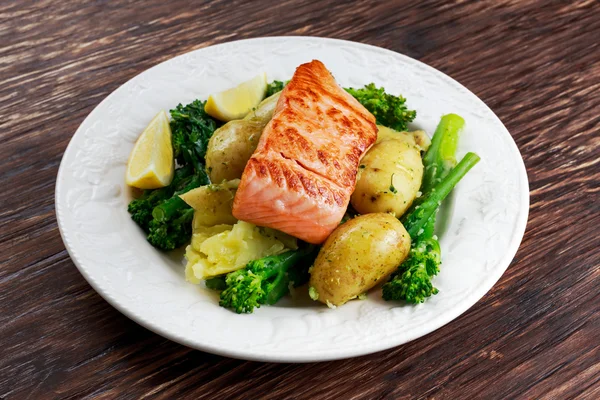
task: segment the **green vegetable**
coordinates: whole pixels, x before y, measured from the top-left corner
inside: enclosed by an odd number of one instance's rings
[[[207,288],[214,290],[219,291],[225,290],[227,287],[226,280],[226,276],[228,275],[223,275],[215,277],[205,280],[205,284]]]
[[[310,276],[309,270],[313,263],[319,251],[320,247],[313,245],[304,245],[308,247],[304,250],[305,254],[301,256],[297,263],[287,271],[289,281],[294,288],[301,286],[309,282]],[[295,250],[298,251],[303,251],[301,250]]]
[[[267,89],[265,97],[269,97],[274,94],[282,90],[283,90],[284,86],[290,81],[285,82],[276,80],[267,85]]]
[[[438,289],[434,287],[431,280],[439,271],[439,266],[441,262],[441,255],[438,241],[432,238],[428,238],[419,241],[412,245],[410,252],[407,258],[393,275],[392,279],[383,285],[383,298],[388,301],[393,300],[403,300],[409,303],[415,304],[424,302],[426,298],[438,293]]]
[[[352,206],[353,205],[349,204],[345,213],[340,222],[340,225],[360,215]]]
[[[154,246],[162,250],[172,250],[183,245],[190,239],[192,232],[191,222],[193,217],[193,209],[180,199],[179,195],[198,187],[210,183],[204,167],[207,143],[219,123],[204,112],[204,103],[198,100],[185,106],[179,105],[175,109],[170,111],[172,119],[171,124],[173,150],[178,164],[174,174],[173,180],[169,186],[160,189],[144,191],[141,197],[130,202],[128,206],[128,210],[133,220],[146,232],[148,241]]]
[[[432,278],[438,273],[441,262],[441,253],[439,243],[434,234],[435,216],[442,202],[467,172],[479,161],[479,157],[473,153],[469,153],[456,165],[455,154],[459,132],[465,122],[461,117],[451,114],[443,117],[433,137],[431,146],[423,159],[425,172],[421,189],[425,194],[414,203],[402,220],[404,225],[412,240],[411,250],[407,258],[393,275],[391,280],[383,285],[383,299],[388,300],[403,300],[410,303],[421,303],[428,297],[438,292],[431,282]]]
[[[475,153],[469,152],[463,158],[450,172],[441,182],[436,185],[427,193],[423,197],[419,205],[416,206],[404,216],[402,222],[413,240],[418,239],[429,220],[438,210],[442,201],[444,200],[454,187],[480,159]]]
[[[208,115],[204,110],[205,101],[196,100],[185,106],[179,105],[174,109],[169,111],[172,119],[170,123],[171,126],[174,155],[179,165],[193,165],[196,170],[204,169],[204,160],[209,140],[218,125],[217,121]]]
[[[186,179],[184,187],[175,191],[173,196],[153,209],[152,214],[153,218],[159,221],[163,222],[174,217],[177,212],[182,208],[186,209],[190,207],[178,196],[185,193],[200,186],[207,185],[211,182],[210,181],[204,169],[201,169]]]
[[[345,90],[358,100],[362,105],[376,117],[377,124],[391,128],[397,131],[406,131],[408,123],[412,122],[416,116],[416,111],[408,110],[405,104],[406,100],[404,97],[391,95],[385,92],[384,88],[378,88],[372,83],[371,83],[360,89],[352,88],[346,88]]]
[[[421,192],[427,192],[441,180],[456,164],[455,152],[457,147],[459,134],[464,125],[464,119],[456,114],[449,114],[442,117],[436,129],[430,146],[423,158],[424,170],[424,174],[421,186]]]
[[[147,239],[153,246],[163,250],[171,250],[180,247],[188,242],[192,234],[192,222],[194,210],[188,206],[187,208],[179,210],[177,214],[170,220],[164,221],[159,221],[155,219],[151,220],[149,224],[149,229]]]
[[[298,286],[308,281],[308,269],[317,254],[316,246],[307,246],[297,250],[291,250],[281,254],[267,257],[249,262],[245,268],[230,273],[222,277],[211,278],[206,281],[207,287],[219,290],[223,290],[220,295],[220,306],[234,310],[238,313],[251,313],[262,305],[267,304],[273,305],[282,297],[289,292],[290,285]]]
[[[181,183],[184,187],[179,190],[175,190],[172,197],[162,202],[152,210],[152,215],[153,219],[148,223],[147,239],[153,246],[163,250],[172,250],[185,244],[190,240],[192,233],[192,222],[194,210],[181,199],[179,195],[198,187],[209,183],[209,179],[203,169],[185,178]]]
[[[152,219],[152,212],[155,207],[163,201],[171,197],[173,193],[172,188],[169,186],[156,190],[145,190],[140,197],[131,201],[128,206],[128,212],[130,213],[131,217],[143,230],[147,232],[149,228],[149,223]]]
[[[433,186],[437,184],[455,167],[457,162],[455,156],[459,135],[464,125],[464,119],[456,114],[447,114],[442,117],[438,125],[434,134],[432,142],[427,152],[423,157],[424,169],[424,174],[420,190],[424,193],[430,191]],[[428,221],[424,229],[428,237],[433,236],[436,220],[435,213]],[[413,207],[415,207],[421,203],[424,198],[421,198],[414,202]]]

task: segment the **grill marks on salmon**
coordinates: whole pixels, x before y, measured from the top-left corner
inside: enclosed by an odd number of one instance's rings
[[[299,66],[291,80],[281,94],[272,119],[265,127],[256,150],[247,164],[234,200],[233,215],[238,219],[277,229],[311,243],[322,243],[342,219],[355,186],[358,167],[361,158],[378,137],[374,116],[336,83],[333,77],[321,62],[316,60]]]

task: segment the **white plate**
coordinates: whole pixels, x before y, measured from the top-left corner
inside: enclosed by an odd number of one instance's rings
[[[442,73],[422,63],[389,50],[341,40],[303,37],[279,37],[238,41],[197,50],[162,63],[138,75],[113,92],[92,111],[74,135],[62,159],[56,186],[56,213],[63,240],[76,266],[95,290],[122,313],[149,329],[179,343],[208,352],[250,360],[304,362],[337,359],[372,353],[402,344],[431,332],[459,316],[479,300],[499,279],[513,258],[524,233],[528,212],[529,197],[527,176],[521,156],[507,129],[487,106],[466,88]],[[351,302],[334,310],[305,300],[285,300],[276,306],[260,308],[250,315],[239,315],[218,306],[217,296],[207,289],[186,283],[182,262],[158,251],[147,243],[142,232],[130,218],[125,208],[132,197],[124,182],[126,160],[136,138],[156,113],[230,87],[265,70],[270,79],[289,79],[298,65],[313,59],[322,60],[342,86],[360,86],[373,81],[391,93],[404,95],[410,108],[418,110],[414,125],[432,134],[442,114],[453,112],[465,117],[467,124],[460,141],[459,155],[474,150],[483,159],[461,182],[453,192],[454,206],[449,227],[441,238],[443,265],[433,284],[441,291],[423,304],[415,306],[383,301],[378,292],[370,293],[367,300]]]

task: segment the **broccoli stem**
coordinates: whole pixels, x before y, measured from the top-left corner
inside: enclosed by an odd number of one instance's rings
[[[309,270],[313,263],[320,249],[320,246],[312,245],[308,245],[308,247],[304,250],[304,254],[300,260],[292,267],[288,269],[287,274],[291,284],[292,282],[293,287],[298,287],[303,285],[309,282],[310,276]]]
[[[190,207],[189,208],[182,212],[181,216],[180,216],[174,220],[174,224],[177,225],[181,226],[186,225],[190,225],[192,222],[194,214],[194,210]]]
[[[451,192],[454,187],[480,159],[475,153],[469,152],[463,158],[448,174],[442,181],[435,185],[428,193],[424,195],[422,200],[402,221],[412,240],[415,240],[424,233],[424,229],[429,220],[438,209],[441,203],[447,196]]]
[[[205,280],[205,284],[207,288],[214,290],[220,291],[224,290],[227,286],[226,281],[226,275],[221,275],[219,276],[213,277]]]
[[[422,181],[421,192],[429,192],[433,186],[441,181],[456,165],[456,160],[455,155],[458,143],[459,134],[464,125],[464,119],[456,114],[447,114],[442,117],[437,127],[433,137],[431,145],[424,157],[425,173]],[[433,237],[435,228],[437,211],[430,218],[425,225],[423,237]],[[423,199],[416,199],[413,206],[421,204]]]
[[[289,279],[287,275],[288,270],[303,258],[306,254],[306,250],[292,250],[277,256],[273,256],[278,264],[273,270],[276,270],[276,277],[274,281],[269,284],[266,299],[266,303],[270,305],[274,304],[286,294],[289,292]],[[272,277],[275,274],[271,274]]]
[[[209,184],[209,179],[205,172],[202,170],[189,178],[186,183],[183,189],[174,192],[173,196],[153,209],[152,214],[153,218],[160,222],[171,219],[180,209],[190,207],[178,196],[203,185]]]
[[[459,134],[464,125],[464,119],[456,114],[447,114],[442,117],[437,127],[428,150],[423,158],[423,163],[425,167],[421,188],[421,192],[425,193],[431,190],[456,164],[455,154],[457,146]]]
[[[159,188],[161,189],[151,190],[145,190],[142,195],[137,200],[146,200],[151,203],[155,203],[166,198],[171,197],[172,193],[169,187]]]
[[[166,221],[174,216],[180,209],[186,207],[190,207],[177,195],[175,195],[169,199],[153,209],[152,214],[154,219],[160,222]]]
[[[431,237],[434,235],[435,229],[436,220],[437,220],[436,216],[439,209],[434,212],[434,213],[429,219],[426,223],[422,230],[424,230],[422,235],[425,237]]]

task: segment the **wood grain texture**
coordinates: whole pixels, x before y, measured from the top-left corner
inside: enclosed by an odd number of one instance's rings
[[[211,2],[163,1],[92,1],[3,0],[0,7],[0,399],[230,398],[299,399],[596,399],[600,398],[600,253],[597,249],[600,235],[600,5],[599,1],[488,1],[484,2],[318,1],[215,1]],[[130,321],[102,300],[77,272],[60,239],[54,213],[54,184],[61,156],[80,122],[104,97],[133,76],[166,59],[208,45],[243,38],[275,35],[314,35],[347,39],[385,47],[421,60],[454,77],[483,99],[508,127],[523,154],[531,185],[531,210],[526,235],[513,263],[495,287],[464,315],[430,335],[391,350],[350,360],[304,365],[245,362],[194,351],[164,339]]]

